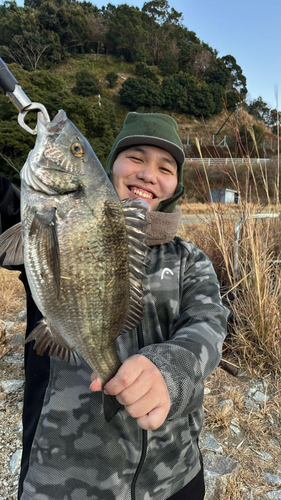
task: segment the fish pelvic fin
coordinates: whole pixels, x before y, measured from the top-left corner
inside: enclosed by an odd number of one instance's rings
[[[29,235],[31,239],[35,240],[32,244],[36,245],[38,249],[38,254],[45,255],[47,260],[47,264],[53,276],[56,294],[58,298],[60,294],[60,282],[61,278],[60,261],[60,252],[57,231],[57,227],[56,208],[53,207],[50,211],[43,214],[36,212],[31,225]]]
[[[138,326],[143,315],[144,309],[143,291],[144,287],[144,280],[147,278],[142,269],[147,266],[146,259],[147,261],[148,246],[144,243],[147,236],[144,230],[146,223],[146,214],[150,209],[150,205],[140,198],[130,200],[125,200],[121,201],[123,211],[124,215],[129,248],[129,273],[130,295],[128,311],[122,328],[122,332],[129,331]]]
[[[79,356],[75,349],[70,346],[67,342],[61,339],[58,341],[51,331],[45,320],[44,319],[39,322],[37,326],[29,335],[25,341],[25,343],[35,340],[34,349],[37,353],[37,354],[42,356],[46,352],[47,356],[57,357],[73,365],[79,366],[82,363]]]
[[[10,228],[6,231],[0,236],[0,262],[2,266],[14,266],[18,265],[23,264],[24,260],[23,251],[23,244],[21,228],[21,223],[18,223]]]
[[[115,416],[122,407],[123,409],[123,405],[121,405],[117,400],[115,396],[107,395],[103,393],[102,394],[104,415],[106,422],[110,422]]]

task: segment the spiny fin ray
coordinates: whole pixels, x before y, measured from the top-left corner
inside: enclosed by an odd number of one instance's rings
[[[141,199],[137,198],[132,200],[125,200],[121,201],[125,222],[127,234],[129,250],[129,270],[130,292],[129,308],[122,328],[122,332],[129,331],[138,326],[141,320],[144,311],[143,290],[143,282],[146,277],[140,268],[147,266],[146,262],[148,248],[145,242],[146,236],[144,229],[146,223],[146,214],[150,209],[149,204]]]
[[[35,339],[34,349],[36,350],[37,354],[42,356],[46,351],[49,347],[49,349],[47,353],[49,356],[56,357],[63,360],[75,365],[80,365],[81,363],[78,353],[63,340],[63,344],[59,343],[54,336],[51,331],[44,319],[39,322],[38,326],[30,334],[26,339],[25,344]]]
[[[0,260],[3,256],[3,258],[0,265],[6,266],[23,264],[24,260],[23,255],[23,246],[21,228],[21,223],[18,223],[10,228],[6,231],[0,236]]]

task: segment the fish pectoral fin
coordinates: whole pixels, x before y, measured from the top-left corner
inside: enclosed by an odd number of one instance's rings
[[[23,264],[23,245],[21,229],[21,223],[18,223],[10,228],[6,231],[0,236],[0,257],[2,266],[17,265]]]
[[[34,349],[36,350],[37,354],[42,356],[46,352],[47,356],[57,357],[73,365],[79,366],[81,362],[79,355],[74,348],[71,347],[65,340],[61,339],[58,341],[51,331],[51,330],[44,319],[39,322],[39,323],[35,329],[30,333],[25,342],[25,344],[35,339]],[[45,351],[48,349],[48,352]]]
[[[147,256],[148,246],[144,243],[147,236],[144,230],[146,223],[146,214],[150,209],[149,205],[142,199],[137,198],[132,200],[125,200],[121,202],[125,220],[129,250],[129,271],[130,295],[128,312],[122,327],[122,332],[129,331],[138,326],[140,322],[144,311],[143,290],[143,281],[146,277],[141,268],[147,267]]]
[[[39,255],[46,255],[47,264],[53,276],[57,298],[60,294],[60,281],[61,277],[60,264],[60,252],[57,231],[57,225],[56,208],[52,208],[50,211],[43,214],[36,212],[31,225],[29,235],[30,239],[35,238],[35,244],[38,248]]]

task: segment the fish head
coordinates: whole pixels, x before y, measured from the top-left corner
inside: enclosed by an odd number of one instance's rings
[[[33,190],[42,192],[49,195],[56,194],[66,194],[76,192],[86,187],[89,180],[89,175],[93,169],[93,164],[100,171],[101,175],[105,175],[103,168],[88,141],[68,118],[64,110],[60,110],[52,121],[47,121],[41,112],[38,113],[37,124],[37,136],[34,149],[30,152],[21,173],[21,179]]]

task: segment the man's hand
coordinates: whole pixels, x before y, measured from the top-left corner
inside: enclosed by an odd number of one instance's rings
[[[161,426],[165,420],[169,412],[170,406],[170,399],[167,387],[163,377],[161,373],[155,365],[149,359],[142,355],[134,355],[126,360],[121,366],[116,374],[104,387],[104,394],[114,395],[120,404],[124,405],[130,416],[137,419],[137,423],[140,428],[147,430],[154,430]],[[96,391],[101,390],[101,383],[98,378],[94,378],[90,386],[91,390]]]

